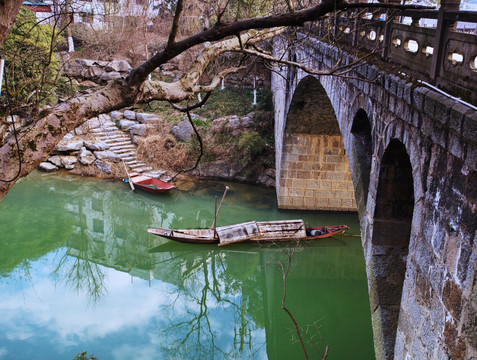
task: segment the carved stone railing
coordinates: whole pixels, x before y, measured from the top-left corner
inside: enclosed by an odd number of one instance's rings
[[[381,11],[354,13],[342,13],[338,16],[328,18],[328,21],[322,21],[308,28],[314,36],[327,38],[331,35],[340,42],[348,44],[368,52],[373,51],[378,52],[382,59],[412,70],[412,75],[472,103],[477,104],[477,12],[448,11],[442,10],[408,10],[393,14]],[[466,27],[460,26],[465,21]],[[433,27],[424,26],[429,24]]]

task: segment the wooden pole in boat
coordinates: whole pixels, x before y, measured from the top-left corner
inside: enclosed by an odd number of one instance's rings
[[[228,188],[230,187],[226,186],[225,190],[220,203],[218,209],[215,213],[214,220],[212,227],[214,230],[215,232],[216,225],[216,221],[221,208],[223,202],[227,192],[230,189]]]
[[[218,237],[216,230],[216,216],[217,212],[218,198],[219,197],[215,196],[215,203],[214,218],[213,229],[214,233],[214,237]]]
[[[130,176],[129,174],[125,163],[124,160],[122,162],[126,172],[128,178],[128,182],[132,190],[134,191],[135,189]]]

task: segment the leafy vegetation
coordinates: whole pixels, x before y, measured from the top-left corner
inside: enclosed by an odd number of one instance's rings
[[[239,149],[242,153],[242,165],[245,167],[251,165],[255,161],[257,157],[265,151],[266,145],[266,140],[260,136],[260,134],[256,132],[245,132],[241,134],[238,145]]]
[[[33,105],[37,107],[56,100],[57,91],[63,93],[68,87],[66,81],[62,81],[61,86],[57,89],[59,75],[60,61],[53,51],[59,38],[57,33],[52,26],[38,24],[34,14],[30,9],[22,8],[2,49],[2,55],[6,61],[5,72],[5,85],[11,100],[15,106],[29,106]],[[2,97],[4,103],[7,97]]]
[[[99,358],[93,355],[88,355],[87,351],[83,351],[83,352],[77,354],[73,360],[96,360]]]

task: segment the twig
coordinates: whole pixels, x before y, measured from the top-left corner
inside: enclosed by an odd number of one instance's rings
[[[300,328],[296,320],[293,315],[290,311],[285,305],[287,289],[286,288],[286,280],[291,264],[293,252],[288,254],[287,253],[288,259],[286,270],[281,262],[278,263],[281,268],[282,272],[283,287],[284,287],[281,307],[289,316],[293,323],[303,351],[305,356],[305,359],[309,359],[301,333]]]

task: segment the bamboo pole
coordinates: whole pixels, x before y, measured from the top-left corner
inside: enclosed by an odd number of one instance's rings
[[[212,227],[214,230],[215,232],[216,225],[216,221],[221,208],[223,202],[227,192],[230,189],[228,188],[230,187],[226,186],[225,190],[220,203],[217,211],[215,212],[214,217],[214,221]]]
[[[217,202],[218,198],[219,197],[215,196],[215,206],[214,215],[214,219],[216,219],[217,210],[218,200]],[[216,222],[214,221],[213,225],[214,237],[217,238],[218,238],[218,236],[216,230]]]
[[[128,182],[130,186],[133,191],[135,190],[135,188],[132,181],[128,171],[125,163],[124,160],[122,162],[126,172],[128,178]]]

